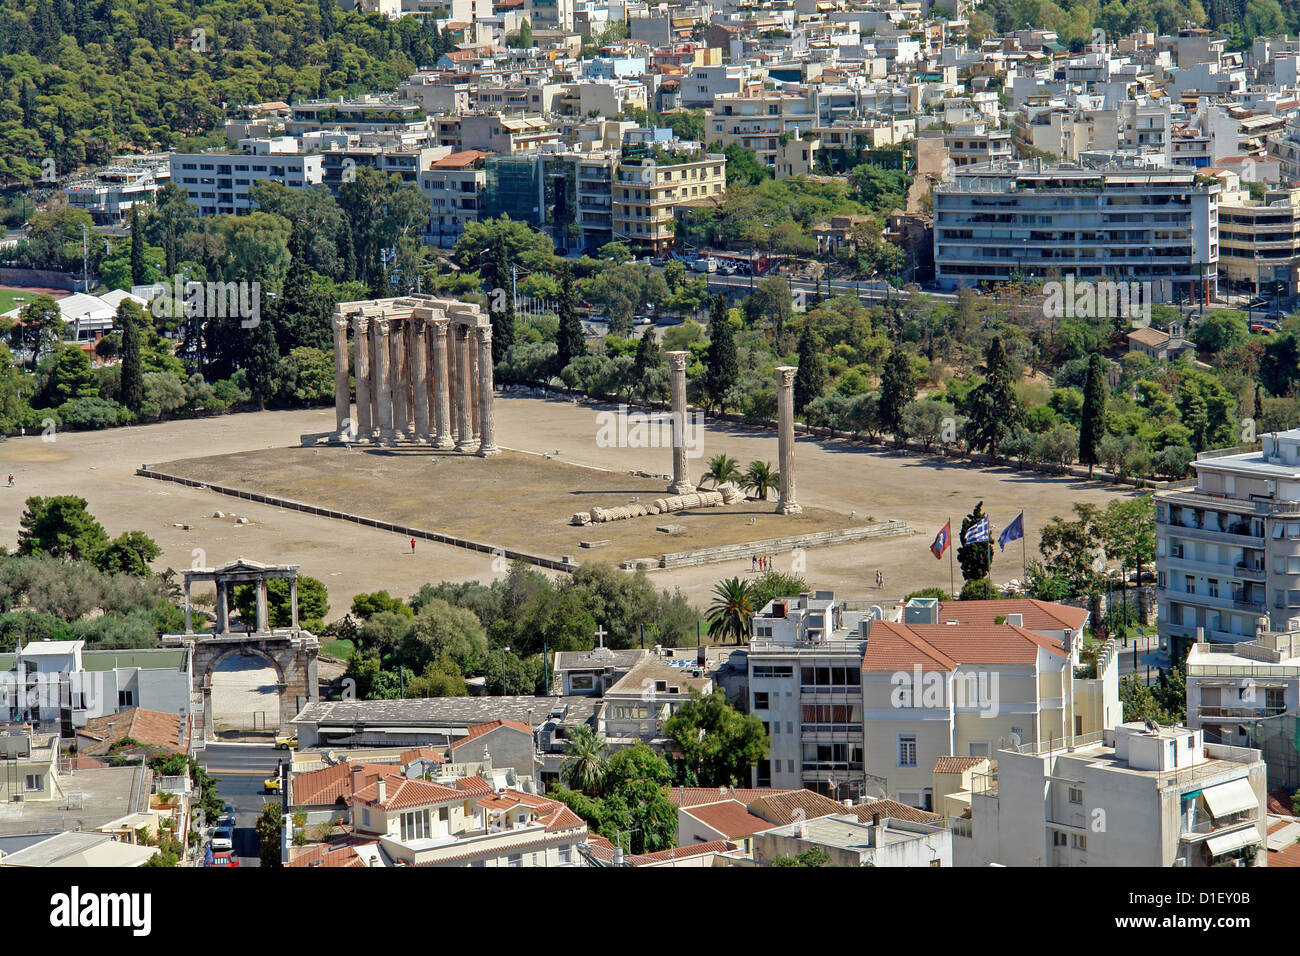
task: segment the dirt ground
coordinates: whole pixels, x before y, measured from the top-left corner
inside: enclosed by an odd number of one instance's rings
[[[327,445],[317,448],[281,448],[160,463],[162,473],[275,496],[430,531],[438,531],[493,547],[520,551],[558,560],[562,555],[617,564],[626,559],[657,558],[660,554],[848,527],[848,516],[815,507],[793,517],[774,514],[775,499],[578,526],[568,523],[574,512],[595,506],[614,507],[635,502],[646,504],[667,495],[664,481],[576,465],[511,450],[490,459],[417,447],[351,448]],[[671,535],[656,528],[674,525],[685,530]],[[583,542],[607,541],[605,546],[582,548]],[[501,521],[504,508],[513,520]]]
[[[96,432],[14,438],[0,444],[0,472],[16,474],[16,488],[0,487],[0,543],[14,544],[27,495],[79,494],[112,535],[136,528],[153,536],[165,552],[156,567],[219,564],[240,555],[266,562],[296,563],[328,586],[332,618],[345,612],[355,594],[383,588],[405,597],[430,580],[489,580],[502,572],[490,555],[423,541],[412,556],[407,540],[395,534],[288,511],[133,475],[140,464],[298,446],[301,434],[331,431],[335,419],[332,408],[230,415]],[[910,522],[917,535],[807,550],[800,572],[813,586],[831,588],[844,598],[892,601],[919,587],[949,585],[949,560],[936,561],[927,548],[934,534],[951,517],[955,525],[981,499],[992,518],[993,536],[1023,508],[1031,558],[1036,552],[1039,528],[1051,515],[1067,513],[1075,500],[1101,504],[1133,490],[1116,490],[1080,479],[970,466],[836,441],[797,441],[798,498],[802,504],[849,515],[849,525],[894,519]],[[526,398],[498,398],[495,416],[499,444],[520,451],[555,453],[560,461],[618,471],[671,472],[669,448],[609,448],[596,445],[599,409],[568,402]],[[698,458],[690,461],[694,479],[708,457],[723,451],[745,465],[754,459],[776,462],[776,434],[709,422]],[[748,558],[726,563],[650,573],[658,586],[679,589],[696,604],[707,605],[713,585],[721,578],[751,573]],[[993,577],[999,582],[1022,577],[1019,541],[995,554]],[[496,519],[504,526],[526,520],[505,501]],[[790,571],[792,556],[781,555],[775,566]],[[874,587],[877,569],[885,573],[884,589]]]

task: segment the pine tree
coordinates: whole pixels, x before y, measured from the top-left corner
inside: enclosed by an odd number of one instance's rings
[[[145,258],[144,237],[140,228],[139,207],[133,205],[131,211],[130,227],[131,235],[130,258],[131,280],[133,285],[143,285],[147,280],[147,266]]]
[[[967,581],[980,580],[988,577],[993,557],[993,547],[990,534],[990,541],[968,544],[961,544],[956,551],[957,560],[962,570],[963,579]],[[980,521],[984,516],[981,500],[972,512],[963,519],[958,542],[963,542],[970,527]]]
[[[581,323],[576,312],[576,294],[572,269],[566,263],[560,270],[560,288],[557,306],[559,324],[557,339],[556,374],[560,372],[574,360],[587,354],[587,347]]]
[[[798,360],[798,370],[795,377],[793,392],[795,411],[802,413],[809,404],[824,393],[827,381],[827,371],[820,341],[813,330],[810,323],[806,323],[800,335],[797,348]]]
[[[290,264],[274,307],[279,350],[283,354],[288,354],[293,348],[303,346],[317,348],[329,353],[333,342],[331,316],[334,303],[333,299],[318,282],[318,277],[309,267],[306,253],[307,247],[306,227],[300,222],[294,222],[289,242]]]
[[[1079,462],[1088,465],[1090,478],[1093,473],[1093,468],[1099,461],[1099,449],[1106,432],[1106,406],[1107,388],[1102,360],[1098,353],[1093,353],[1090,358],[1085,387],[1084,399],[1081,411],[1081,425],[1079,433]]]
[[[970,437],[970,447],[975,450],[985,450],[997,456],[999,448],[1020,423],[1021,415],[1018,399],[1014,390],[1009,363],[1000,336],[994,336],[990,341],[985,364],[985,380],[970,392],[967,401],[967,432]]]
[[[634,380],[644,396],[645,387],[649,371],[659,367],[662,361],[661,351],[652,326],[645,330],[641,337],[635,354],[632,375]]]
[[[274,323],[264,318],[251,330],[247,359],[244,367],[248,386],[259,407],[264,409],[267,403],[278,391],[277,365],[280,357],[280,352],[277,344]]]
[[[884,430],[893,435],[900,444],[907,437],[903,422],[903,409],[915,398],[916,390],[913,370],[908,356],[899,348],[895,348],[886,359],[882,370],[879,407],[880,420]]]
[[[134,413],[139,413],[143,400],[142,361],[142,332],[141,323],[144,317],[138,306],[130,300],[124,300],[116,313],[122,338],[120,395],[122,404]]]
[[[705,395],[710,404],[724,410],[727,393],[735,386],[739,376],[738,363],[733,331],[729,320],[726,299],[722,294],[713,299],[710,323],[710,343],[706,357],[706,366],[703,385]]]

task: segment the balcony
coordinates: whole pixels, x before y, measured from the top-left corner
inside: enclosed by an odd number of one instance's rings
[[[1266,581],[1266,570],[1263,565],[1252,565],[1245,562],[1237,562],[1235,576],[1239,578],[1262,583]]]
[[[1232,706],[1228,707],[1218,706],[1203,706],[1199,708],[1198,715],[1202,720],[1237,719],[1263,719],[1280,715],[1286,712],[1286,705],[1273,705],[1271,706],[1256,706],[1248,707]]]

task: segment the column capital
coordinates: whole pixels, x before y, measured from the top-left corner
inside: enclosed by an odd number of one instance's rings
[[[428,327],[432,329],[435,334],[440,337],[444,337],[448,332],[450,321],[445,317],[436,317],[425,320]]]
[[[364,316],[358,315],[353,318],[354,327],[360,335],[368,332],[369,328],[370,320]]]
[[[333,326],[336,331],[341,330],[346,331],[348,324],[348,318],[345,316],[336,314],[333,318]]]
[[[784,388],[789,388],[793,386],[798,369],[797,366],[779,366],[774,369],[778,377],[778,384]]]
[[[688,366],[691,352],[687,351],[670,351],[666,353],[669,359],[672,371],[685,371]]]
[[[492,339],[492,328],[489,326],[476,326],[474,330],[480,345],[489,344]]]

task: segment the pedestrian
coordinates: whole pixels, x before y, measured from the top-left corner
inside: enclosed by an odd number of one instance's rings
[[[875,574],[876,586],[879,589],[883,587],[883,575],[881,571],[877,570]]]
[[[412,537],[410,540],[411,553],[415,555],[416,547],[416,540]]]
[[[15,478],[13,473],[9,473],[8,478],[8,487],[13,487],[15,484]]]
[[[756,556],[752,555],[751,558],[751,572],[756,571],[757,567],[757,560]]]

